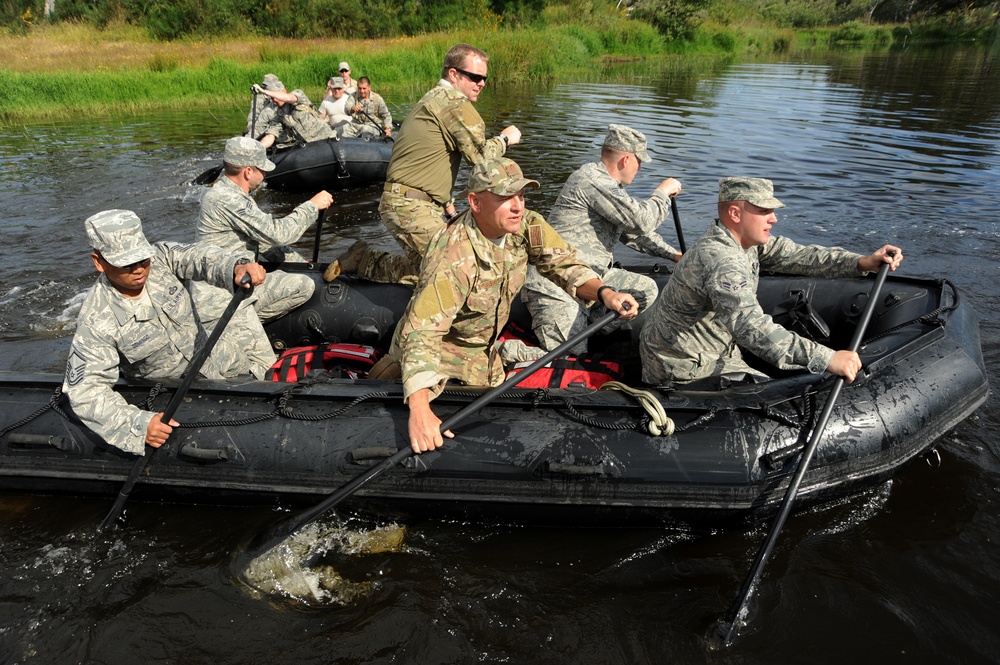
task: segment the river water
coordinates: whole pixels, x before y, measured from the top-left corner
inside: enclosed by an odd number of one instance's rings
[[[730,649],[712,652],[704,639],[737,593],[765,530],[692,535],[654,530],[562,530],[428,521],[407,525],[402,550],[344,555],[338,564],[348,592],[321,602],[301,603],[251,594],[232,579],[231,554],[274,515],[253,509],[131,504],[126,527],[102,539],[93,534],[110,501],[0,495],[0,663],[567,663],[835,663],[850,662],[971,663],[1000,661],[996,616],[1000,607],[1000,402],[992,395],[984,407],[940,441],[940,468],[918,462],[878,489],[789,519],[765,572],[750,626]],[[713,217],[719,176],[769,176],[785,204],[776,230],[795,239],[869,251],[890,240],[904,248],[903,274],[948,277],[979,313],[984,354],[992,377],[1000,376],[1000,194],[1000,66],[987,50],[944,50],[884,54],[838,53],[794,61],[721,65],[691,76],[634,64],[606,73],[605,81],[486,91],[478,105],[490,128],[516,123],[526,139],[510,153],[541,186],[528,205],[546,214],[568,174],[595,157],[608,122],[626,123],[648,134],[655,162],[644,167],[630,190],[644,197],[667,175],[685,185],[678,202],[688,245]],[[94,281],[82,220],[102,208],[131,208],[141,216],[149,239],[190,240],[202,190],[188,182],[218,160],[224,139],[240,130],[245,109],[193,107],[187,110],[111,120],[63,121],[8,127],[0,146],[0,367],[60,370],[84,291]],[[391,249],[376,213],[376,187],[337,194],[322,252],[328,258],[360,237]],[[282,214],[305,197],[264,191],[261,206]],[[412,101],[394,100],[400,118]],[[662,233],[676,245],[669,221]],[[642,260],[624,249],[620,259]]]

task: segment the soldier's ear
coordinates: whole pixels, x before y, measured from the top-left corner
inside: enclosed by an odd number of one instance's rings
[[[99,254],[93,251],[90,255],[97,271],[100,273],[104,273],[105,271],[103,264],[101,263]]]
[[[468,199],[470,210],[474,213],[478,214],[481,210],[482,207],[481,200],[477,193],[473,192],[469,192]]]

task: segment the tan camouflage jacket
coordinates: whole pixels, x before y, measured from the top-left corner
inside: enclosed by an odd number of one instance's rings
[[[486,140],[484,122],[468,97],[449,85],[440,83],[424,95],[407,117],[395,139],[386,178],[388,183],[399,183],[426,193],[439,205],[444,206],[452,198],[452,191],[463,155],[470,165],[484,159],[504,155],[507,145],[499,136]]]
[[[276,120],[284,126],[292,136],[307,143],[336,137],[336,133],[325,120],[320,118],[310,105],[304,103],[294,104],[288,103],[277,109]],[[274,134],[270,129],[266,132]]]
[[[799,245],[785,238],[773,236],[763,245],[744,250],[724,225],[718,219],[685,255],[648,314],[640,335],[640,350],[643,367],[643,380],[648,383],[687,382],[721,374],[742,366],[740,347],[745,348],[764,360],[782,369],[805,368],[814,373],[823,372],[835,354],[832,349],[802,337],[778,325],[762,309],[756,298],[760,268],[783,273],[831,278],[858,276],[857,261],[861,256],[842,249]]]
[[[113,388],[121,372],[130,377],[156,379],[179,377],[184,372],[198,347],[205,342],[207,336],[196,320],[191,298],[183,283],[185,279],[205,280],[232,293],[234,264],[242,256],[205,244],[183,245],[177,242],[155,243],[149,277],[145,286],[148,304],[133,311],[125,306],[124,298],[102,274],[88,293],[81,309],[67,364],[63,388],[76,415],[92,430],[110,444],[132,453],[143,454],[146,428],[154,413],[128,404]],[[202,367],[201,374],[208,378],[218,379],[247,371],[233,354],[243,355],[241,349],[228,349],[218,346]]]
[[[598,275],[577,260],[575,251],[536,212],[526,211],[519,232],[505,236],[504,246],[500,247],[482,235],[470,211],[466,211],[433,238],[423,262],[419,283],[395,334],[390,352],[401,364],[405,401],[416,389],[429,388],[433,396],[439,395],[447,379],[456,379],[471,385],[497,385],[503,381],[504,371],[496,346],[497,337],[509,318],[511,303],[523,285],[529,263],[574,296],[578,287]]]

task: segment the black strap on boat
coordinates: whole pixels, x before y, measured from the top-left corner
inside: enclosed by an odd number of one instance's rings
[[[937,325],[943,325],[943,321],[939,316],[940,314],[953,311],[958,308],[960,300],[959,292],[953,283],[949,280],[943,278],[936,281],[940,284],[944,284],[948,285],[952,292],[954,297],[954,302],[948,306],[942,306],[928,313],[892,327],[874,336],[867,338],[862,342],[864,346],[874,341],[887,336],[897,331],[915,324],[919,323],[930,326]]]
[[[62,393],[61,386],[58,386],[54,391],[49,401],[45,406],[41,407],[33,413],[19,421],[8,426],[0,430],[0,437],[4,436],[8,433],[19,428],[35,419],[50,409],[53,409],[60,413],[62,413],[55,407]]]

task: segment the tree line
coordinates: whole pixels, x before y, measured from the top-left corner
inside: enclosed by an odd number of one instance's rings
[[[257,36],[295,38],[339,37],[347,39],[386,38],[474,28],[543,26],[566,15],[567,4],[575,17],[602,13],[622,13],[655,26],[667,40],[688,40],[706,20],[718,25],[751,19],[779,27],[802,28],[839,25],[851,22],[904,24],[946,20],[952,25],[997,23],[998,0],[394,0],[0,0],[0,25],[19,35],[39,24],[66,21],[86,22],[100,28],[113,24],[131,24],[143,27],[154,39],[171,40],[189,36],[212,37],[238,37]]]

